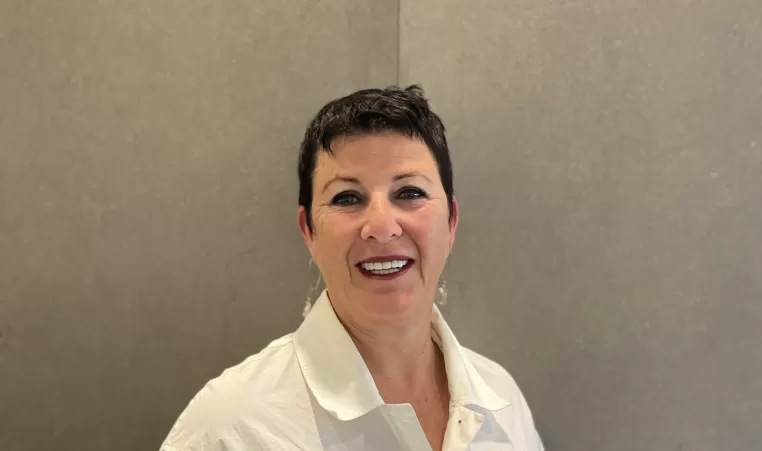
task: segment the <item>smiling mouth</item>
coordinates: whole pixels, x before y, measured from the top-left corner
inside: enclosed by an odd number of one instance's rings
[[[408,258],[396,257],[383,260],[369,261],[361,262],[356,265],[360,272],[367,277],[381,279],[393,278],[401,275],[406,272],[412,265],[414,260]]]
[[[413,260],[405,259],[407,260],[393,260],[381,262],[370,262],[357,264],[359,267],[366,272],[375,275],[386,275],[398,273],[404,270]]]

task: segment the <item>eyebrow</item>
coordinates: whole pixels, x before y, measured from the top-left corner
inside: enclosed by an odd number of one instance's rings
[[[359,180],[356,178],[352,177],[340,176],[336,176],[327,182],[324,186],[322,192],[325,192],[330,185],[335,182],[340,181],[355,184],[360,184]]]
[[[395,181],[403,180],[404,179],[417,177],[421,177],[428,181],[433,183],[432,180],[423,174],[418,172],[407,172],[400,174],[396,175],[393,179]]]
[[[354,184],[360,184],[360,180],[354,177],[342,176],[336,176],[327,182],[324,186],[322,192],[325,192],[329,186],[333,183],[338,181],[343,182]],[[421,173],[417,172],[407,172],[398,174],[393,177],[393,181],[398,181],[410,178],[419,177],[423,178],[431,183],[433,183],[431,179],[425,175]]]

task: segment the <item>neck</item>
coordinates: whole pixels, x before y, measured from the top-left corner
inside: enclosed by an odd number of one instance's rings
[[[438,391],[447,390],[446,374],[444,360],[438,347],[431,338],[430,314],[424,321],[420,321],[400,327],[381,326],[377,327],[359,327],[348,322],[345,325],[372,376],[382,398],[388,404],[411,403],[419,396],[430,393],[432,389]]]

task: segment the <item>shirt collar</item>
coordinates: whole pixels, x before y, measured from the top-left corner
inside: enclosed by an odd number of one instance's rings
[[[321,407],[340,420],[345,421],[357,418],[384,404],[369,371],[351,338],[335,314],[326,291],[324,291],[294,335],[295,350],[300,367],[306,382]],[[498,397],[473,367],[438,309],[434,306],[432,324],[432,337],[439,345],[444,356],[452,402],[462,406],[475,405],[491,410],[499,410],[511,404]]]

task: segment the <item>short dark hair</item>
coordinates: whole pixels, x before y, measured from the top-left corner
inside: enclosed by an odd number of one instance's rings
[[[312,220],[311,211],[313,192],[313,176],[318,154],[321,150],[333,156],[331,144],[337,138],[349,136],[395,133],[422,140],[432,152],[437,164],[441,181],[448,201],[449,215],[451,221],[453,212],[453,182],[452,167],[445,135],[445,128],[439,116],[432,111],[420,85],[412,85],[404,89],[394,86],[383,89],[364,89],[334,100],[322,107],[307,128],[301,147],[298,166],[299,188],[299,205],[305,208],[308,228],[312,231]]]

